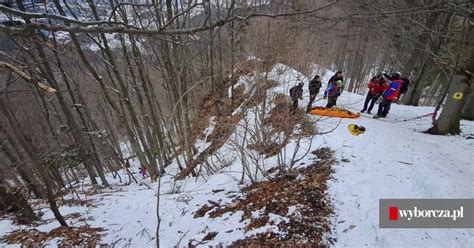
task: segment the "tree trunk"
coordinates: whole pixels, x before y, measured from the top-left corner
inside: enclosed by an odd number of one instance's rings
[[[459,62],[455,68],[454,75],[449,85],[447,98],[440,116],[432,128],[431,128],[426,132],[433,134],[445,135],[446,134],[460,134],[460,125],[461,113],[466,102],[466,98],[472,82],[472,73],[474,70],[474,30],[472,25],[467,21],[468,29],[467,37],[465,37],[463,46],[460,51]]]
[[[64,83],[65,83],[67,88],[73,104],[79,104],[83,105],[85,114],[79,109],[81,108],[76,108],[78,114],[82,123],[83,127],[88,130],[92,129],[91,125],[88,125],[88,123],[92,122],[87,114],[87,106],[83,99],[82,94],[78,86],[76,93],[78,96],[76,97],[73,90],[71,86],[71,81],[75,82],[76,81],[68,76],[63,68],[58,52],[54,51],[55,56],[57,63],[58,68],[63,76]],[[105,175],[100,158],[92,138],[89,134],[87,137],[84,137],[84,141],[88,147],[89,152],[95,168],[100,178],[103,185],[109,188],[109,184],[105,177]]]
[[[419,104],[420,99],[423,92],[423,89],[425,85],[425,82],[424,77],[427,70],[427,64],[426,66],[427,61],[425,60],[422,65],[421,68],[419,75],[416,80],[413,80],[416,82],[411,93],[410,98],[407,97],[406,102],[404,98],[404,100],[407,105],[418,106]]]
[[[17,192],[11,189],[7,183],[3,179],[3,175],[0,169],[0,211],[5,211],[13,213],[17,216],[17,220],[22,224],[30,224],[34,221],[38,220],[37,216],[34,213],[27,201],[21,193],[16,190]]]
[[[409,78],[415,73],[419,71],[416,67],[419,63],[419,61],[424,61],[425,54],[424,50],[426,49],[425,46],[429,46],[428,44],[430,36],[430,32],[426,30],[420,34],[418,38],[418,41],[413,51],[410,55],[408,62],[406,63],[402,72],[402,76]],[[412,99],[412,95],[413,95],[418,83],[422,83],[419,81],[413,80],[408,89],[403,99],[403,104],[411,104]],[[440,12],[431,13],[426,21],[426,25],[429,30],[433,29],[435,25],[437,20],[440,16]]]
[[[4,133],[6,139],[2,147],[3,152],[9,157],[12,163],[12,167],[16,167],[20,176],[25,183],[28,189],[32,191],[35,196],[39,198],[45,198],[44,194],[39,188],[39,184],[37,179],[32,170],[31,166],[29,166],[27,161],[23,154],[22,154],[18,144],[15,140],[12,133],[7,131],[1,124],[0,126],[0,133]]]
[[[462,119],[471,120],[471,121],[474,120],[474,85],[471,80],[471,82],[470,89],[468,94],[466,95],[467,99],[461,115]]]
[[[79,147],[80,155],[89,174],[92,184],[97,184],[95,177],[95,172],[93,166],[92,168],[93,161],[91,161],[91,155],[87,146],[84,140],[84,137],[82,131],[79,127],[75,120],[74,116],[63,94],[59,88],[59,83],[57,80],[49,61],[43,48],[41,45],[42,43],[38,36],[33,37],[34,46],[39,55],[40,61],[36,61],[44,65],[37,67],[41,73],[42,76],[57,90],[55,95],[56,95],[59,105],[66,119],[66,123],[70,129],[70,131]],[[26,11],[25,7],[21,1],[17,1],[20,10]],[[23,18],[26,23],[30,23],[31,22],[29,18]],[[30,51],[29,51],[32,58],[37,57]]]
[[[54,194],[52,188],[52,183],[43,164],[39,158],[35,153],[35,149],[31,146],[33,145],[27,141],[24,135],[17,126],[15,121],[9,110],[7,108],[3,100],[0,97],[0,110],[7,120],[10,126],[12,131],[36,169],[37,169],[45,185],[46,189],[46,195],[52,211],[56,219],[57,219],[61,226],[68,226],[61,214],[55,200]]]

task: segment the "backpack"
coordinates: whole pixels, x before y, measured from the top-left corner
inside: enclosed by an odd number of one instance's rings
[[[402,88],[401,86],[399,94],[403,94],[406,93],[409,87],[410,82],[409,79],[405,78],[401,78],[402,82],[403,80]]]
[[[318,81],[313,79],[309,82],[308,89],[311,91],[319,91],[319,89],[320,89],[322,85],[321,81]]]
[[[290,97],[294,98],[293,97],[295,93],[296,87],[295,85],[294,87],[290,88],[289,93],[290,91]]]

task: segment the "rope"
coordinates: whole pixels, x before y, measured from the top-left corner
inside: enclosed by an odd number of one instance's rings
[[[430,113],[414,117],[407,117],[404,119],[399,118],[399,119],[379,119],[377,120],[393,123],[397,123],[411,121],[424,118],[427,117],[432,116],[436,113],[432,112],[434,113]],[[364,116],[364,117],[369,118],[369,117]]]
[[[436,113],[434,112],[426,114],[423,115],[410,118],[402,119],[393,119],[397,122],[403,122],[415,120],[424,118],[425,117],[432,116]]]
[[[348,106],[357,104],[365,100],[366,99],[361,99],[363,100],[360,100],[346,104],[342,104],[339,106],[345,107],[343,106]],[[315,103],[319,101],[324,100],[324,97],[320,97],[322,98],[314,99],[316,100],[312,102]]]
[[[344,107],[345,106],[349,106],[357,104],[365,100],[366,99],[361,99],[363,100],[356,101],[351,103],[345,104],[340,105]]]

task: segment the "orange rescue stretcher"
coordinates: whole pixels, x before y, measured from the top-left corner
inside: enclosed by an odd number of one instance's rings
[[[308,113],[313,115],[328,116],[332,117],[349,118],[356,118],[360,117],[360,113],[359,112],[355,113],[342,108],[336,107],[331,108],[321,107],[313,107]]]

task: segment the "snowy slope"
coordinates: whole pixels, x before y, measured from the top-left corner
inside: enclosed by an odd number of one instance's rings
[[[334,236],[338,241],[336,247],[352,246],[391,247],[468,247],[474,244],[474,231],[465,229],[378,229],[378,203],[380,198],[474,198],[474,169],[472,161],[472,151],[474,151],[474,141],[465,137],[474,134],[474,122],[461,121],[463,133],[457,136],[436,136],[420,133],[431,127],[431,117],[414,118],[434,112],[434,107],[416,107],[393,104],[387,119],[377,120],[366,114],[357,119],[347,119],[320,117],[314,116],[318,121],[318,131],[323,132],[337,128],[331,133],[316,137],[313,143],[314,149],[324,146],[328,146],[335,150],[339,160],[349,160],[349,162],[342,162],[336,167],[334,178],[329,187],[330,194],[336,207],[335,228]],[[338,100],[338,105],[353,111],[361,111],[365,97],[345,91]],[[358,136],[351,136],[346,127],[352,123],[366,127],[368,131]],[[309,96],[305,88],[304,100],[300,106],[306,106]],[[329,71],[324,74],[324,84],[334,73]],[[321,99],[312,106],[325,105],[326,101]],[[356,227],[349,228],[352,224]],[[376,106],[372,112],[376,112]]]
[[[474,186],[474,169],[472,165],[472,153],[474,146],[474,141],[463,136],[435,136],[419,133],[430,127],[431,117],[401,122],[393,119],[404,120],[430,113],[434,109],[429,107],[417,107],[393,105],[387,121],[374,120],[370,117],[363,117],[355,120],[341,119],[340,127],[333,133],[324,136],[319,144],[328,145],[337,151],[339,159],[347,158],[350,162],[342,163],[337,167],[334,175],[335,179],[330,185],[330,193],[335,203],[337,212],[335,236],[338,240],[336,246],[409,247],[468,247],[474,243],[473,230],[457,229],[378,229],[378,199],[383,198],[472,198]],[[356,111],[362,108],[362,103],[352,104],[363,99],[361,96],[343,93],[340,105]],[[348,133],[346,126],[350,123],[362,125],[368,129],[363,135],[353,136]],[[474,122],[462,122],[464,134],[474,134]],[[326,129],[336,124],[337,120],[325,120]],[[348,229],[350,225],[355,225],[354,229]]]
[[[312,116],[317,122],[318,131],[323,132],[335,129],[334,131],[302,142],[300,154],[306,149],[314,150],[327,145],[336,151],[337,159],[345,161],[335,166],[334,179],[329,184],[329,194],[336,208],[336,214],[333,218],[334,230],[333,236],[337,239],[335,247],[467,247],[474,243],[472,230],[460,229],[378,229],[378,202],[380,198],[472,198],[474,173],[471,160],[474,143],[472,139],[466,139],[465,134],[474,134],[474,122],[463,122],[463,134],[456,136],[433,136],[420,133],[430,127],[430,118],[402,121],[432,112],[434,108],[393,105],[387,120],[376,120],[367,115],[357,119],[344,119]],[[225,145],[217,152],[233,164],[212,175],[196,179],[190,178],[176,183],[171,179],[177,172],[170,169],[167,175],[163,177],[160,198],[160,215],[162,219],[160,233],[162,247],[185,246],[189,243],[198,244],[210,231],[218,231],[217,236],[213,240],[201,243],[203,247],[220,244],[227,245],[234,241],[271,227],[246,233],[242,230],[248,220],[241,222],[242,213],[225,214],[223,218],[211,219],[207,216],[193,219],[194,212],[210,200],[221,203],[230,202],[232,196],[239,195],[239,191],[244,185],[239,184],[242,169],[231,145]],[[114,244],[118,247],[128,246],[137,247],[153,247],[157,220],[156,215],[156,201],[157,183],[149,184],[147,179],[141,181],[147,184],[123,186],[116,180],[109,179],[116,184],[113,191],[107,190],[86,198],[96,203],[97,207],[75,206],[61,206],[62,214],[78,212],[91,219],[81,222],[70,220],[75,227],[86,223],[94,227],[103,227],[107,229],[101,243]],[[308,78],[295,70],[279,64],[266,76],[278,82],[277,86],[269,91],[268,97],[272,97],[276,93],[287,93],[290,87],[301,81],[305,83],[304,107],[308,100],[307,89]],[[338,105],[355,111],[361,110],[364,97],[344,91]],[[50,223],[39,226],[37,230],[46,231],[59,226],[48,209],[42,219],[50,219]],[[351,136],[346,127],[352,123],[365,126],[368,130],[360,136]],[[12,225],[9,220],[0,220],[0,236],[21,227]],[[270,166],[275,164],[275,158],[269,158],[262,162]],[[199,150],[205,149],[207,143],[201,141],[198,145]],[[290,157],[294,145],[290,143],[287,148]],[[326,100],[319,100],[313,106],[324,105]],[[324,74],[324,83],[331,75],[331,71]],[[206,132],[212,132],[212,119],[211,126]],[[136,164],[131,171],[137,171]],[[53,240],[49,245],[56,246]],[[253,119],[250,113],[248,119]],[[306,157],[302,162],[308,162]]]

